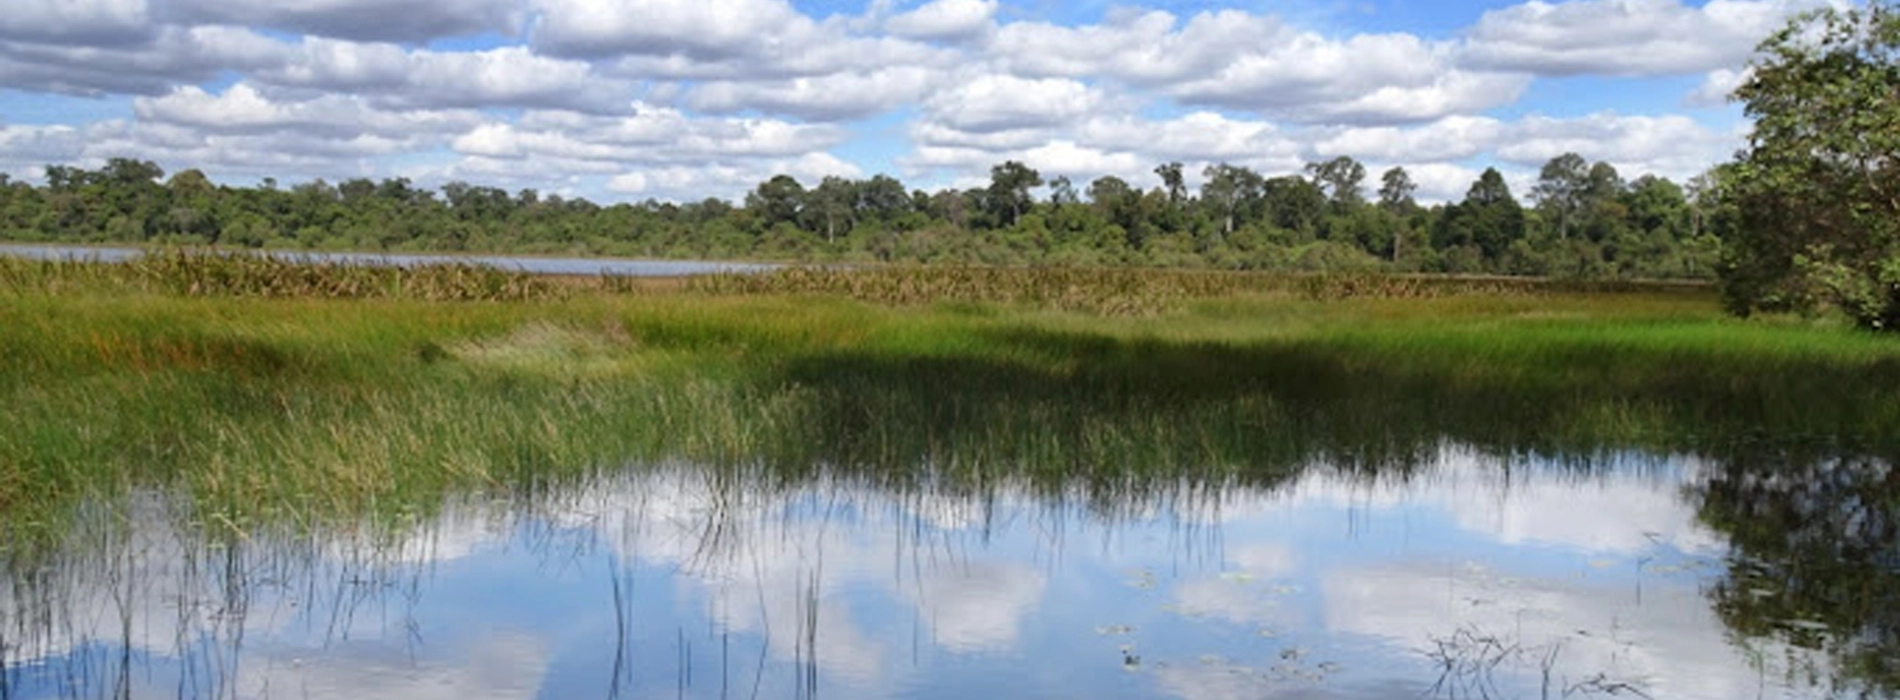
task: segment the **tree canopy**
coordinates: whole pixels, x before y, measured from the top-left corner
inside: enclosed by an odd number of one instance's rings
[[[1736,208],[1740,221],[1726,248],[1721,274],[1726,304],[1736,313],[1837,307],[1864,328],[1900,330],[1900,10],[1878,0],[1854,7],[1822,9],[1799,16],[1760,45],[1750,76],[1734,93],[1755,123],[1748,146],[1721,176],[1722,197]]]
[[[809,183],[781,173],[758,184],[736,204],[715,198],[680,203],[654,201],[605,205],[533,190],[515,192],[456,180],[430,190],[402,177],[229,187],[192,168],[169,175],[152,162],[117,158],[98,168],[48,165],[44,184],[0,179],[0,239],[37,242],[174,244],[333,250],[479,252],[810,261],[888,261],[999,264],[1123,265],[1291,270],[1387,269],[1397,271],[1572,275],[1594,277],[1694,277],[1714,270],[1714,240],[1728,226],[1718,207],[1693,208],[1681,186],[1649,176],[1625,186],[1613,167],[1586,168],[1581,176],[1591,204],[1575,221],[1568,241],[1556,220],[1522,208],[1499,172],[1487,171],[1462,201],[1423,207],[1415,198],[1418,186],[1403,168],[1387,169],[1368,198],[1366,166],[1342,155],[1298,173],[1268,174],[1232,162],[1204,165],[1193,183],[1184,164],[1169,162],[1152,169],[1160,184],[1144,189],[1111,173],[1082,184],[1011,161],[995,165],[986,186],[930,192],[909,189],[894,176],[828,177]]]

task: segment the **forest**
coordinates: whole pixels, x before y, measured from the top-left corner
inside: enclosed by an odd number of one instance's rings
[[[47,165],[43,185],[0,177],[0,240],[70,244],[142,244],[324,250],[494,253],[788,261],[1103,266],[1302,271],[1384,271],[1601,278],[1708,278],[1737,216],[1716,194],[1721,168],[1682,184],[1650,174],[1627,180],[1614,166],[1570,153],[1551,159],[1522,199],[1495,168],[1484,171],[1460,201],[1425,206],[1414,199],[1416,184],[1403,168],[1391,168],[1370,181],[1367,167],[1349,156],[1309,164],[1303,173],[1270,176],[1224,162],[1203,168],[1198,192],[1189,188],[1183,163],[1157,165],[1160,186],[1145,190],[1114,174],[1080,184],[1010,160],[993,166],[988,187],[924,192],[887,175],[806,183],[782,174],[760,183],[738,203],[721,200],[600,204],[585,199],[454,182],[429,190],[405,178],[318,180],[283,186],[269,177],[249,188],[217,184],[196,168],[169,174],[155,162],[118,157],[97,168]]]

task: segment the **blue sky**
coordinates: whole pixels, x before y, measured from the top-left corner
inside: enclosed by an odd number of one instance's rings
[[[789,173],[809,183],[826,176],[896,175],[915,187],[961,186],[983,181],[991,165],[1011,158],[1082,183],[1110,173],[1149,186],[1155,164],[1180,160],[1191,175],[1216,162],[1238,163],[1271,175],[1297,172],[1304,163],[1347,154],[1376,169],[1406,166],[1429,199],[1457,198],[1484,167],[1499,167],[1522,189],[1543,161],[1570,150],[1636,174],[1687,178],[1730,156],[1749,126],[1722,97],[1742,76],[1754,44],[1791,14],[1824,0],[1612,0],[1417,2],[1294,0],[1279,2],[1055,2],[1047,0],[362,0],[14,0],[0,20],[0,172],[33,180],[47,162],[96,165],[119,155],[154,160],[170,172],[195,167],[226,183],[403,176],[429,186],[455,180],[617,201],[737,196],[775,173]]]

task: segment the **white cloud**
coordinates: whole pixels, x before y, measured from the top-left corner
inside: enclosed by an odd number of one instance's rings
[[[0,40],[104,46],[127,43],[137,43],[149,37],[152,25],[150,8],[147,0],[12,0],[5,11],[0,13]]]
[[[813,22],[782,0],[534,0],[533,5],[540,17],[532,36],[536,47],[557,55],[597,58],[619,55],[678,56],[693,59],[718,59],[756,53],[761,49],[812,31]]]
[[[897,36],[930,40],[962,40],[986,34],[994,29],[993,19],[999,7],[997,0],[934,0],[914,10],[889,18],[885,24],[886,30]]]
[[[1462,62],[1473,67],[1554,75],[1602,74],[1613,75],[1657,75],[1697,73],[1741,65],[1753,51],[1756,44],[1798,11],[1824,4],[1815,0],[1713,0],[1695,8],[1676,0],[1570,0],[1556,4],[1535,0],[1485,13],[1468,35]]]
[[[266,68],[283,60],[285,45],[248,29],[223,26],[178,27],[168,26],[158,30],[148,42],[97,47],[26,44],[0,42],[0,86],[29,91],[93,95],[111,94],[160,94],[174,86],[206,81],[223,71],[252,71]]]
[[[955,130],[971,132],[988,132],[1064,125],[1096,112],[1107,101],[1103,93],[1075,80],[1059,79],[1026,79],[1003,75],[984,75],[938,93],[925,101],[924,108],[934,121]]]
[[[587,63],[539,56],[518,45],[480,51],[445,52],[404,49],[398,45],[311,38],[303,41],[282,65],[258,72],[259,80],[277,85],[373,95],[383,105],[407,107],[544,107],[605,113],[624,111],[634,96],[631,84],[597,75]]]
[[[1296,28],[1277,18],[1229,10],[1197,14],[1183,24],[1166,12],[1118,13],[1101,25],[1070,27],[1038,23],[1019,23],[1003,26],[992,45],[1000,63],[1025,74],[1075,77],[1102,76],[1162,92],[1187,103],[1255,112],[1292,121],[1378,123],[1415,121],[1492,108],[1515,100],[1529,82],[1526,76],[1513,73],[1471,73],[1456,67],[1454,48],[1403,34],[1363,34],[1340,40]]]
[[[1717,69],[1707,74],[1703,82],[1685,98],[1684,102],[1686,106],[1705,108],[1716,108],[1728,105],[1735,90],[1748,80],[1751,74],[1747,69]]]
[[[1462,196],[1465,175],[1496,163],[1516,184],[1549,157],[1568,150],[1611,162],[1631,175],[1651,171],[1680,180],[1730,156],[1742,132],[1666,112],[1677,107],[1715,107],[1741,78],[1753,43],[1793,11],[1825,0],[1536,0],[1487,12],[1450,38],[1315,25],[1298,15],[1236,9],[1174,12],[1154,3],[1107,9],[1099,20],[1068,24],[1017,19],[1035,10],[995,0],[875,0],[860,11],[829,14],[784,0],[472,0],[444,5],[423,0],[284,0],[22,0],[0,16],[0,89],[102,97],[123,107],[105,122],[68,125],[74,132],[12,130],[20,149],[0,158],[0,167],[20,173],[27,158],[205,157],[167,167],[290,168],[279,175],[420,172],[577,188],[593,197],[672,192],[695,182],[724,191],[767,168],[804,163],[808,172],[838,172],[836,153],[864,154],[941,183],[981,179],[992,164],[1012,158],[1085,181],[1109,173],[1145,185],[1154,164],[1181,160],[1193,175],[1209,163],[1230,162],[1270,175],[1296,172],[1309,160],[1347,154],[1377,166],[1405,164],[1422,183],[1421,198]],[[1678,104],[1655,105],[1648,115],[1504,116],[1498,106],[1536,115],[1539,104],[1523,104],[1535,75],[1700,75],[1705,81]],[[453,48],[430,40],[475,34],[500,40],[490,49]]]
[[[298,33],[370,41],[398,41],[420,43],[436,38],[474,34],[489,31],[513,34],[520,27],[520,12],[518,0],[458,0],[452,3],[435,0],[272,0],[266,3],[247,0],[171,0],[169,7],[179,20],[204,23],[259,26]]]
[[[1364,160],[1425,162],[1452,161],[1473,157],[1495,146],[1508,130],[1504,123],[1489,117],[1452,116],[1423,125],[1409,128],[1391,127],[1348,128],[1320,138],[1315,144],[1316,150],[1326,153],[1345,154]]]
[[[611,177],[607,189],[623,194],[681,201],[695,201],[711,195],[735,202],[744,198],[743,194],[774,175],[788,174],[809,186],[828,176],[858,177],[864,175],[858,167],[829,154],[816,153],[794,158],[743,160],[683,165],[639,166]]]
[[[1698,174],[1712,163],[1725,161],[1742,142],[1739,132],[1713,130],[1688,117],[1679,115],[1653,116],[1629,116],[1602,113],[1571,119],[1531,116],[1511,126],[1506,141],[1492,145],[1498,159],[1532,168],[1540,167],[1551,158],[1572,151],[1590,159],[1610,162],[1628,175],[1651,173],[1683,180]]]
[[[1449,50],[1408,35],[1360,35],[1343,42],[1328,40],[1315,34],[1289,34],[1255,51],[1243,53],[1211,72],[1186,78],[1163,88],[1185,101],[1234,109],[1246,109],[1304,122],[1390,123],[1426,120],[1452,114],[1473,113],[1513,102],[1529,84],[1529,77],[1520,74],[1463,72],[1451,66]]]
[[[385,111],[374,108],[361,98],[327,93],[305,101],[280,101],[271,99],[249,84],[240,83],[215,96],[197,87],[183,87],[164,97],[135,99],[135,111],[142,120],[198,128],[217,135],[280,132],[312,132],[346,138],[364,135],[409,136],[439,135],[454,130],[473,128],[482,120],[479,114],[471,111]]]
[[[865,72],[847,72],[821,76],[762,81],[716,81],[697,85],[688,93],[686,104],[696,110],[717,113],[731,113],[750,109],[820,121],[832,121],[866,117],[912,102],[930,91],[937,79],[934,71],[919,67],[897,66]]]
[[[549,157],[633,164],[699,164],[730,158],[779,158],[803,156],[823,150],[841,141],[845,134],[834,128],[766,119],[693,117],[674,109],[635,104],[632,116],[613,118],[558,111],[530,111],[515,122],[494,121],[475,128],[455,138],[452,146],[462,154],[495,158],[527,159]]]

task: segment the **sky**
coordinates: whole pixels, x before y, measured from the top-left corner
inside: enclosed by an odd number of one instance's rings
[[[1340,155],[1358,158],[1374,173],[1405,166],[1426,201],[1458,200],[1484,167],[1502,169],[1521,198],[1543,162],[1568,151],[1613,164],[1627,177],[1650,173],[1683,180],[1731,157],[1749,132],[1743,113],[1724,97],[1742,78],[1757,42],[1795,13],[1829,0],[1332,1],[738,0],[10,0],[0,18],[0,173],[37,182],[49,162],[95,167],[116,156],[152,160],[171,173],[194,167],[227,184],[404,177],[427,187],[455,181],[613,201],[735,199],[774,174],[791,174],[809,185],[828,175],[862,178],[883,172],[925,189],[983,184],[992,165],[1012,159],[1079,185],[1109,174],[1152,187],[1155,165],[1178,160],[1196,185],[1203,167],[1224,161],[1276,176]]]

